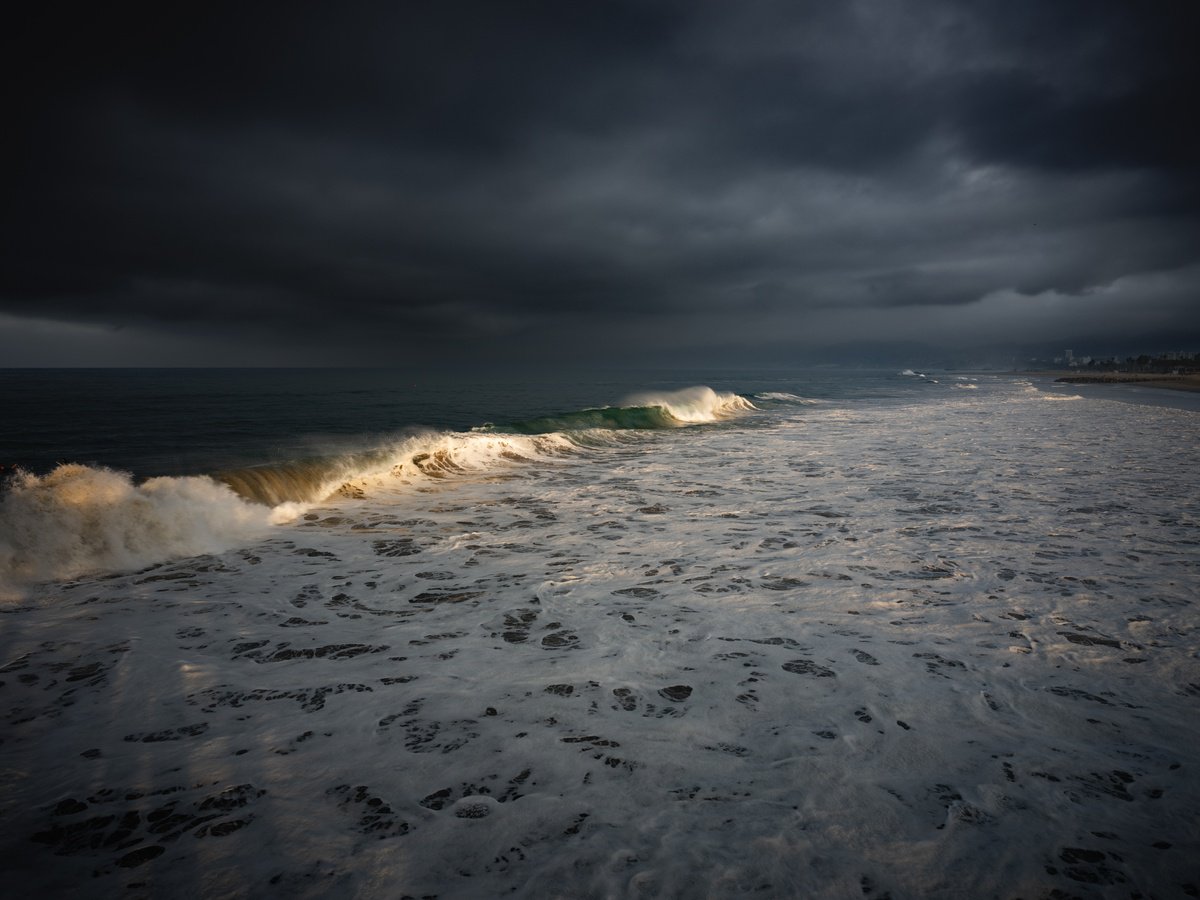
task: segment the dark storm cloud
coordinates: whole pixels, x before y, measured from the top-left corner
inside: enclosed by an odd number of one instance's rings
[[[676,3],[646,2],[386,5],[210,4],[145,13],[99,8],[67,15],[53,8],[10,28],[8,128],[0,306],[0,350],[37,347],[47,363],[149,360],[167,345],[181,362],[402,362],[456,354],[490,361],[531,354],[645,359],[657,351],[751,360],[766,346],[800,355],[846,341],[928,340],[962,346],[1090,340],[1200,341],[1195,272],[1200,260],[1200,147],[1189,120],[1200,68],[1187,43],[1200,19],[1186,2],[1141,9],[1125,3]]]

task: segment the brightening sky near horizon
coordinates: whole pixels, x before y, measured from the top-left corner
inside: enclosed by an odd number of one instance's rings
[[[1200,6],[1193,2],[876,0],[843,3],[670,0],[476,3],[164,4],[145,10],[29,4],[6,24],[4,62],[9,93],[0,278],[0,365],[661,364],[817,363],[834,359],[987,358],[1075,349],[1076,354],[1200,349],[1200,52]]]

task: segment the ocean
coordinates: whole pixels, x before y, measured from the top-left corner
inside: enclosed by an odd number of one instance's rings
[[[5,370],[0,462],[8,478],[0,502],[0,852],[13,896],[546,897],[1200,897],[1200,630],[1200,405],[1190,395],[1059,385],[1015,375],[880,371],[633,372],[481,379],[391,370]]]

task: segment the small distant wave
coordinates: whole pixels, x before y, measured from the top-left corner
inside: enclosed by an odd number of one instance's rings
[[[802,397],[788,392],[762,392],[753,395],[755,400],[766,401],[782,402],[801,405],[817,405],[822,403],[823,401],[815,399]]]
[[[960,381],[959,381],[954,384],[954,387],[961,389],[968,390],[978,390],[978,384]]]
[[[1081,395],[1075,394],[1057,393],[1053,388],[1047,389],[1043,386],[1039,386],[1027,380],[1017,380],[1012,383],[1024,396],[1035,396],[1040,399],[1052,402],[1080,400],[1084,399]]]
[[[0,581],[19,582],[73,577],[89,572],[134,569],[170,558],[223,551],[264,533],[270,525],[294,519],[304,508],[293,503],[269,507],[250,502],[223,484],[207,476],[158,477],[136,485],[129,473],[78,464],[63,464],[42,477],[19,471],[10,481],[0,503]]]

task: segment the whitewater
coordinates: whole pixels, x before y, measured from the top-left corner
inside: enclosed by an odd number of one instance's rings
[[[352,451],[145,479],[99,463],[69,463],[11,477],[0,504],[0,713],[0,851],[8,887],[23,896],[692,897],[1197,897],[1200,665],[1195,599],[1200,593],[1200,412],[1160,404],[1120,402],[1009,377],[929,378],[910,372],[888,397],[814,396],[799,383],[742,391],[703,388],[624,394],[605,406],[453,430],[417,431]]]

